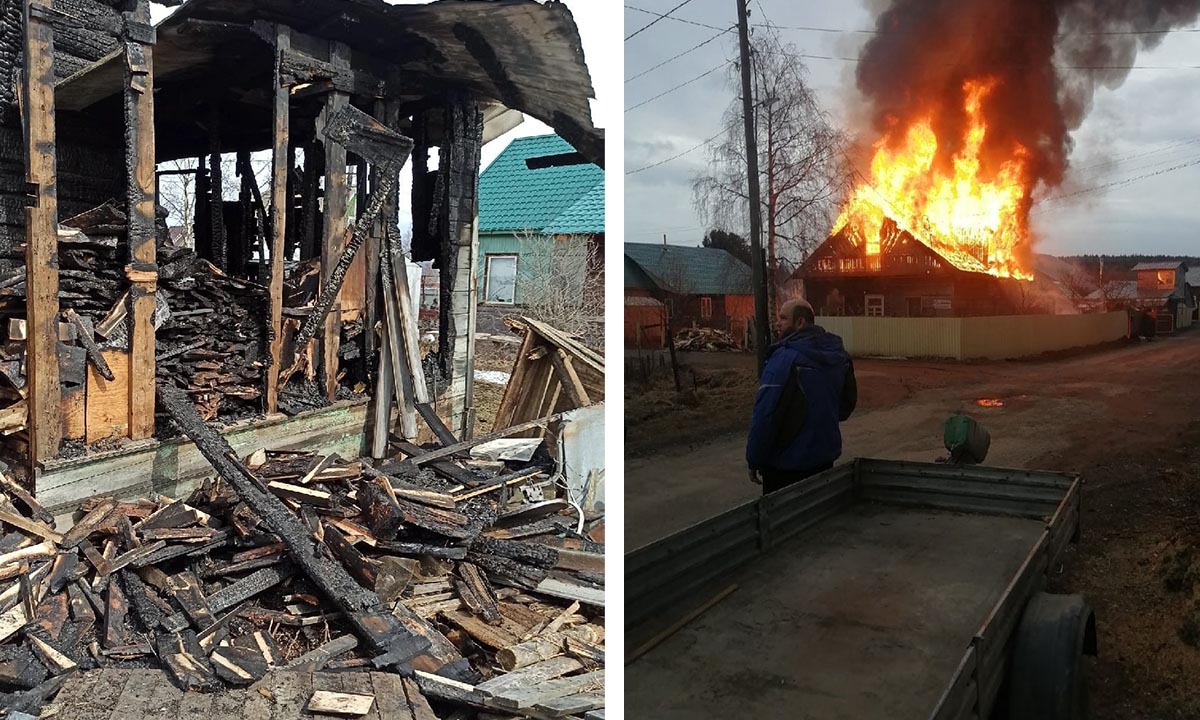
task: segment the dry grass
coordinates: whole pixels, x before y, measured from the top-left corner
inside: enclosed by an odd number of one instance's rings
[[[641,455],[661,451],[666,448],[700,442],[706,438],[746,431],[757,388],[757,379],[752,370],[737,368],[694,369],[686,368],[681,371],[682,392],[676,392],[670,375],[656,377],[648,383],[625,387],[625,451],[627,455]]]

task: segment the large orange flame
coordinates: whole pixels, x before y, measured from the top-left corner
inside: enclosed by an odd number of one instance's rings
[[[924,115],[904,128],[896,127],[877,141],[871,165],[871,176],[853,190],[834,226],[834,234],[847,227],[849,237],[870,255],[878,255],[885,217],[890,219],[962,270],[985,272],[1002,277],[1031,278],[1018,249],[1028,241],[1027,200],[1030,190],[1027,171],[1028,149],[1018,144],[1012,148],[1010,157],[989,173],[981,164],[981,150],[989,127],[983,115],[983,102],[998,81],[993,77],[963,83],[963,104],[967,120],[959,152],[952,157],[951,169],[934,166],[939,144],[930,115]]]

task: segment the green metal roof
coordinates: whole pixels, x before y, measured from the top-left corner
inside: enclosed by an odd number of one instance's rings
[[[659,287],[665,290],[685,294],[748,294],[752,293],[751,270],[747,265],[723,249],[656,244],[624,243],[624,254]],[[627,266],[625,275],[628,287],[645,287],[639,284],[629,285],[631,273]]]
[[[569,228],[560,232],[584,232],[583,227],[594,228],[586,232],[603,232],[603,170],[596,165],[587,163],[530,169],[526,162],[531,159],[576,152],[574,148],[558,136],[552,134],[514,139],[480,175],[479,188],[479,231],[484,233],[503,231],[527,231],[542,232],[552,227]],[[594,195],[599,198],[598,212],[594,199],[576,209],[578,202]]]
[[[555,235],[580,234],[598,235],[605,233],[605,184],[601,181],[565,211],[554,219],[550,225],[543,230],[544,234]]]

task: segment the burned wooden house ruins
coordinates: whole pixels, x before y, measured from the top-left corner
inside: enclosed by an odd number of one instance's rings
[[[394,6],[379,0],[187,0],[155,26],[146,0],[0,0],[0,308],[7,333],[0,361],[0,708],[32,714],[49,701],[60,718],[139,716],[147,697],[218,717],[299,717],[332,712],[375,718],[594,716],[603,706],[603,564],[601,467],[574,487],[557,459],[580,435],[552,425],[603,399],[603,358],[574,339],[529,319],[513,327],[526,333],[505,398],[505,420],[480,437],[473,428],[478,182],[481,147],[527,114],[550,125],[587,161],[603,165],[603,135],[590,121],[591,84],[573,17],[561,2],[465,0]],[[428,259],[441,275],[436,346],[422,346],[408,268]],[[173,172],[193,178],[192,244],[173,239],[158,187]],[[397,219],[411,207],[412,241],[406,257]],[[260,187],[251,163],[269,155],[270,180]],[[404,172],[411,172],[411,198],[399,195]]]

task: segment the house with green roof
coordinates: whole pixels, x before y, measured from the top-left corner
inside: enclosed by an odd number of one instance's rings
[[[728,331],[739,341],[744,338],[754,310],[750,267],[724,249],[660,244],[624,243],[624,270],[627,343],[632,334],[638,337],[658,337],[657,333],[648,333],[644,327],[631,328],[631,323],[644,324],[650,312],[643,298],[653,299],[662,304],[675,330],[690,326],[707,327]]]
[[[573,277],[556,277],[554,281],[578,285],[581,294],[589,279],[582,270],[588,263],[563,263],[563,252],[586,253],[602,259],[605,215],[604,172],[599,166],[585,162],[572,146],[555,134],[514,139],[479,176],[479,251],[477,269],[480,302],[499,306],[523,304],[531,294],[531,283],[542,283],[550,265],[568,266]]]

